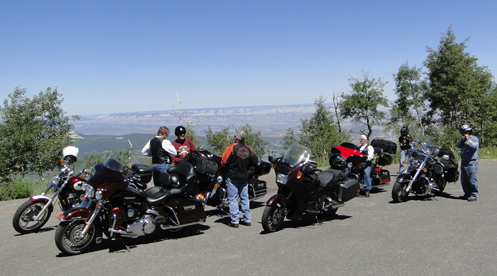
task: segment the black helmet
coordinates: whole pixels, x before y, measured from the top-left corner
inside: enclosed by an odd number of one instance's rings
[[[461,133],[466,134],[464,133],[472,134],[473,129],[472,128],[469,124],[465,124],[461,126],[459,130],[460,130]]]
[[[179,126],[177,127],[176,127],[175,131],[175,135],[179,137],[182,134],[186,134],[186,130],[183,126]]]
[[[333,154],[332,153],[329,159],[329,163],[331,168],[336,169],[342,170],[346,168],[347,165],[346,162],[345,158],[340,154],[336,153]]]
[[[404,126],[400,129],[401,135],[407,135],[408,134],[408,130],[407,126]]]

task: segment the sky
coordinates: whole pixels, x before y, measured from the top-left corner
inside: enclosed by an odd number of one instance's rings
[[[240,1],[233,0],[173,1],[166,0],[118,1],[25,0],[21,1],[0,0],[0,94],[2,101],[17,88],[25,88],[30,98],[49,87],[57,88],[63,99],[62,107],[68,115],[83,115],[206,108],[271,105],[311,104],[321,96],[330,104],[333,94],[351,93],[350,79],[375,78],[385,82],[384,95],[391,101],[395,100],[393,76],[404,63],[421,68],[428,55],[427,48],[437,49],[441,38],[451,27],[458,43],[465,42],[467,52],[478,59],[478,65],[487,67],[493,75],[497,70],[497,16],[497,1],[444,1],[320,0],[296,1],[292,0]]]

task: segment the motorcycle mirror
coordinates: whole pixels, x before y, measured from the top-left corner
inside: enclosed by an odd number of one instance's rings
[[[272,156],[268,156],[268,160],[270,163],[274,163],[273,160],[274,162],[274,157]]]

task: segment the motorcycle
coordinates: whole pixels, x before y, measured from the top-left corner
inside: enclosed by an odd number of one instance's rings
[[[444,190],[448,182],[456,182],[460,176],[457,170],[457,162],[451,152],[440,154],[440,149],[425,143],[421,143],[408,151],[406,161],[407,165],[403,172],[399,174],[392,189],[392,195],[393,201],[397,203],[407,201],[409,193],[413,193],[419,196],[423,196],[437,194],[441,194]]]
[[[192,153],[185,159],[193,164],[198,175],[197,179],[199,190],[207,198],[206,205],[211,206],[224,213],[229,213],[229,205],[227,197],[228,196],[226,182],[225,183],[226,178],[221,171],[216,169],[221,166],[221,157],[215,155],[205,150],[199,150],[198,153]],[[249,168],[248,192],[250,201],[256,200],[266,195],[268,190],[266,181],[259,179],[259,177],[269,173],[272,165],[268,162],[264,161],[256,154],[253,154],[253,160],[255,165]],[[205,165],[204,162],[210,162],[210,165]]]
[[[53,210],[54,203],[58,200],[61,209],[65,211],[80,204],[83,191],[83,187],[86,182],[86,177],[92,175],[87,171],[76,173],[68,166],[76,162],[79,149],[73,146],[67,146],[62,151],[61,168],[59,173],[41,195],[32,196],[26,201],[18,207],[13,217],[12,224],[15,230],[21,234],[25,234],[35,232],[45,225],[49,219]],[[53,189],[55,192],[51,197],[47,197],[48,192]]]
[[[393,159],[391,155],[387,154],[383,148],[378,147],[374,147],[375,156],[376,156],[372,163],[371,177],[372,183],[373,188],[378,187],[382,185],[387,185],[391,182],[390,173],[386,168],[385,170],[384,167],[392,164]],[[337,153],[342,154],[347,161],[356,164],[350,168],[350,173],[355,174],[360,183],[361,189],[364,189],[363,165],[366,161],[366,156],[359,151],[359,147],[351,143],[344,143],[339,146],[332,147],[331,153]]]
[[[344,203],[352,199],[358,194],[360,189],[358,180],[353,177],[349,177],[347,173],[348,165],[344,157],[339,154],[332,154],[329,161],[330,167],[324,170],[318,169],[316,163],[310,160],[311,151],[303,145],[294,144],[286,151],[282,157],[277,158],[269,157],[269,161],[274,164],[274,168],[276,175],[276,182],[278,186],[278,193],[270,198],[267,202],[262,217],[262,226],[266,232],[274,232],[280,228],[285,218],[290,219],[296,219],[308,214],[321,215],[328,219],[334,216],[338,208],[344,206]]]
[[[73,255],[89,251],[94,244],[102,242],[103,235],[111,239],[120,240],[127,249],[121,237],[134,237],[151,234],[157,231],[169,233],[177,233],[187,226],[206,222],[206,214],[203,207],[206,199],[201,195],[194,195],[196,175],[193,166],[188,162],[181,162],[169,168],[167,174],[161,174],[159,180],[162,186],[156,186],[143,190],[135,184],[143,185],[150,181],[152,170],[147,165],[132,166],[131,170],[126,168],[111,155],[105,162],[94,166],[95,172],[85,187],[85,200],[79,207],[68,210],[59,216],[60,221],[55,234],[55,242],[57,246],[64,254]]]

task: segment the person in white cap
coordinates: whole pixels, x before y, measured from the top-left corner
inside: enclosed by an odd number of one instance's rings
[[[361,146],[360,149],[361,153],[362,153],[367,156],[367,160],[366,161],[363,165],[364,179],[364,184],[365,186],[364,191],[364,195],[365,197],[369,197],[372,186],[371,174],[372,166],[372,161],[374,158],[374,149],[372,146],[368,145],[367,137],[365,135],[361,135],[360,138],[360,142]]]

